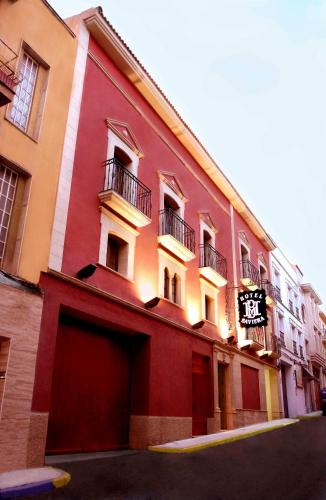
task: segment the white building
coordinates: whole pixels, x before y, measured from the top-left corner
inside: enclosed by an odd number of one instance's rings
[[[308,354],[308,367],[311,375],[310,386],[310,394],[307,394],[307,406],[310,411],[320,410],[320,389],[325,386],[325,376],[326,360],[322,337],[323,337],[323,324],[319,307],[322,303],[316,292],[310,284],[302,284],[301,288],[303,293],[304,300],[304,304],[302,309],[303,315],[304,332],[307,344]]]
[[[302,315],[303,305],[303,298],[300,286],[301,286],[302,274],[299,268],[290,263],[281,250],[277,248],[271,254],[271,272],[273,283],[277,290],[277,306],[274,310],[274,317],[275,331],[280,343],[281,351],[281,356],[279,360],[280,366],[280,379],[284,417],[295,417],[303,414],[310,410],[309,404],[307,405],[305,393],[309,392],[307,384],[311,376],[308,372],[307,345],[304,331]]]

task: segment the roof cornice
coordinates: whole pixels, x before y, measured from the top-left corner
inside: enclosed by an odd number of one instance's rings
[[[101,7],[87,12],[83,20],[90,33],[120,70],[138,90],[191,155],[222,192],[245,221],[267,250],[272,250],[277,246],[234,187],[194,134],[180,116],[154,81],[111,25],[103,15]]]
[[[315,291],[310,283],[306,283],[301,285],[302,291],[306,293],[310,293],[311,295],[314,299],[317,305],[321,305],[322,303],[321,299]]]

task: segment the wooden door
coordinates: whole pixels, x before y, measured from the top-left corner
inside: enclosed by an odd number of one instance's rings
[[[227,429],[227,425],[226,404],[226,374],[227,366],[218,362],[218,400],[220,411],[220,425],[221,429]]]
[[[129,339],[123,335],[108,331],[104,332],[95,327],[88,326],[71,318],[66,318],[59,324],[53,380],[47,441],[47,453],[59,453],[85,451],[96,451],[128,447],[129,421],[129,375]]]
[[[192,430],[193,436],[207,434],[207,418],[209,413],[210,393],[210,377],[209,358],[193,352],[192,365],[192,423],[193,421]]]

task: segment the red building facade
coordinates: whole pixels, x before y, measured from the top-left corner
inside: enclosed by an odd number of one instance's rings
[[[74,87],[69,113],[64,157],[58,193],[56,217],[52,237],[52,250],[48,273],[42,274],[40,284],[45,293],[31,421],[31,438],[36,445],[30,459],[31,465],[42,462],[44,453],[95,451],[127,447],[137,448],[279,417],[279,407],[268,402],[266,386],[277,373],[274,368],[277,347],[273,346],[272,327],[253,331],[238,328],[236,296],[238,290],[264,286],[273,306],[272,294],[268,284],[269,256],[273,243],[235,190],[103,15],[100,9],[93,9],[67,21],[79,38]]]

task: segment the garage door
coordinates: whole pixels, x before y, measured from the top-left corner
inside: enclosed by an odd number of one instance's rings
[[[130,343],[128,337],[121,334],[109,331],[103,331],[72,318],[64,317],[60,322],[58,332],[49,421],[47,444],[47,453],[59,453],[85,451],[98,451],[128,447],[129,420],[130,370]]]

